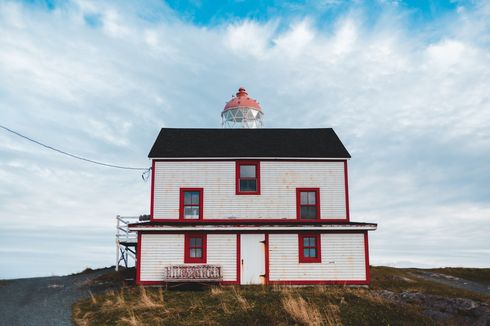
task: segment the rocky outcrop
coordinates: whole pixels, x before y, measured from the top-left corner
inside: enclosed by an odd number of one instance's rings
[[[465,298],[450,298],[442,296],[425,294],[417,292],[404,292],[398,293],[386,290],[381,290],[376,292],[382,297],[390,301],[399,303],[415,305],[422,308],[423,314],[437,321],[453,321],[465,325],[485,326],[490,325],[490,309],[487,304],[469,299]]]

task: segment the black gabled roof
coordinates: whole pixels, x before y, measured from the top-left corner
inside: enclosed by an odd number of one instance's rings
[[[302,129],[196,129],[162,128],[148,156],[150,158],[194,158],[198,157],[207,158],[237,157],[244,158],[250,157],[285,158],[350,158],[350,155],[332,128]]]

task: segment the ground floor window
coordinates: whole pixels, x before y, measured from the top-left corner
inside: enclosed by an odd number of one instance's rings
[[[321,262],[321,239],[320,234],[299,234],[299,263],[316,263]]]
[[[185,234],[185,248],[184,263],[206,263],[206,234]]]

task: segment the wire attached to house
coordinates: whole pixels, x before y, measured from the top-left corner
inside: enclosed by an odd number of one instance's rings
[[[32,142],[41,146],[59,153],[76,159],[95,164],[107,167],[115,168],[119,169],[134,170],[144,171],[142,175],[142,179],[146,181],[148,179],[151,168],[135,167],[131,167],[105,163],[89,159],[73,154],[64,151],[45,144],[22,134],[4,126],[0,124],[0,128],[1,128],[20,137]]]

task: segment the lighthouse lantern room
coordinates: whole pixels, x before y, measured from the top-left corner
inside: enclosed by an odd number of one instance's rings
[[[241,87],[233,98],[228,102],[226,104],[221,114],[222,120],[222,128],[263,128],[263,113],[259,103],[255,99],[251,98],[243,87]]]

